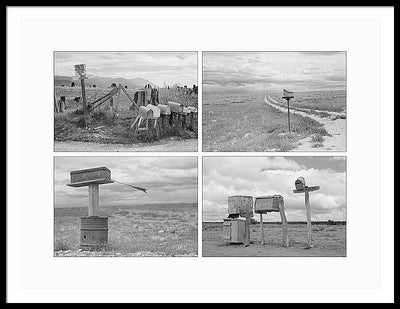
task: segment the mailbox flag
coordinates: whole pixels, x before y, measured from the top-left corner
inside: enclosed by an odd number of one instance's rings
[[[113,181],[117,182],[117,183],[131,187],[137,190],[143,191],[143,192],[147,193],[147,189],[135,186],[128,184],[124,184],[126,183],[119,182],[113,179]]]

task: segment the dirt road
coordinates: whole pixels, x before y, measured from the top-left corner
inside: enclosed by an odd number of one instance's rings
[[[181,140],[175,139],[166,139],[158,141],[149,143],[131,144],[103,144],[91,142],[67,141],[55,141],[54,148],[55,152],[72,152],[70,151],[79,152],[96,151],[105,152],[111,151],[116,152],[151,152],[155,151],[162,152],[193,152],[197,151],[198,139],[185,139]]]
[[[326,130],[331,136],[326,136],[322,147],[317,148],[313,147],[313,143],[310,136],[299,141],[297,146],[294,150],[299,151],[346,151],[346,119],[339,119],[333,120],[329,117],[320,117],[304,110],[296,109],[297,110],[292,109],[291,113],[310,118],[321,123]],[[278,104],[268,95],[268,100],[266,94],[263,99],[266,103],[282,112],[287,113],[287,109]],[[332,114],[332,117],[338,116]]]

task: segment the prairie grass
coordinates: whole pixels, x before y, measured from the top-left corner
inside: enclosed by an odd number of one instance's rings
[[[322,126],[320,123],[308,117],[292,114],[290,118],[291,132],[288,132],[288,125],[287,114],[280,111],[264,103],[262,94],[238,94],[228,97],[204,96],[203,117],[203,146],[205,151],[288,151],[294,148],[299,140],[312,134]]]

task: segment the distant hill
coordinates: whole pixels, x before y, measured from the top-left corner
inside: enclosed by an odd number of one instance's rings
[[[158,88],[158,86],[150,81],[139,77],[130,79],[120,78],[108,78],[95,76],[91,76],[85,80],[85,85],[90,86],[95,85],[100,88],[109,88],[112,83],[119,84],[126,86],[130,89],[134,89],[143,88],[146,84],[150,84],[154,88]],[[66,86],[70,86],[72,82],[75,82],[76,86],[80,86],[80,82],[69,76],[57,76],[57,74],[54,78],[54,85],[57,86],[65,85]]]

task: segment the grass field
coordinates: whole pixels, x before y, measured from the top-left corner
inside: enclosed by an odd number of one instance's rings
[[[216,222],[204,222],[202,229],[202,248],[203,256],[323,256],[342,257],[346,256],[346,225],[340,225],[316,224],[312,226],[313,247],[307,250],[307,239],[306,224],[295,223],[288,226],[289,232],[289,248],[282,247],[282,232],[281,225],[277,223],[268,224],[264,224],[264,237],[265,245],[261,244],[259,224],[252,224],[250,229],[251,241],[250,245],[247,247],[242,244],[232,244],[222,239],[222,223]]]
[[[109,238],[108,245],[103,251],[83,251],[79,250],[80,228],[80,216],[87,216],[87,208],[56,208],[54,215],[54,256],[197,256],[197,204],[151,204],[117,207],[101,207],[101,215],[109,216]]]
[[[291,115],[291,133],[286,133],[288,129],[287,118],[286,114],[266,104],[263,99],[263,93],[227,94],[213,93],[211,94],[203,93],[203,151],[288,151],[292,149],[296,146],[296,142],[315,133],[321,133],[322,125],[313,119],[295,114]]]
[[[346,91],[340,90],[334,90],[332,91],[327,91],[299,92],[295,93],[295,97],[290,101],[292,108],[305,108],[313,110],[317,110],[335,112],[346,112]],[[271,97],[277,101],[284,101],[281,99],[282,93],[271,93]]]
[[[55,86],[55,93],[57,97],[66,96],[66,109],[64,113],[54,114],[54,137],[55,141],[67,141],[90,142],[106,144],[134,144],[147,142],[147,137],[144,133],[138,136],[133,136],[130,127],[137,115],[137,110],[130,110],[131,103],[125,94],[121,92],[113,97],[115,110],[115,115],[111,116],[107,110],[108,102],[106,102],[100,107],[91,113],[91,119],[86,129],[84,126],[82,112],[82,101],[75,102],[74,98],[82,96],[80,87],[67,87]],[[197,94],[185,94],[172,89],[160,89],[159,99],[160,103],[165,103],[172,99],[179,103],[189,106],[197,106]],[[197,138],[197,127],[193,130],[186,129],[178,130],[174,128],[170,128],[162,134],[162,138],[173,137],[180,139]],[[87,102],[92,102],[96,99],[110,92],[111,88],[104,89],[100,88],[86,88]],[[133,98],[135,89],[127,89],[127,91]]]

